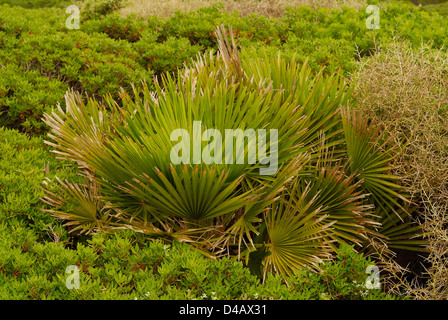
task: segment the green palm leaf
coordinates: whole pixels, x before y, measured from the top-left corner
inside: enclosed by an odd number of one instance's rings
[[[388,247],[415,250],[421,250],[424,243],[421,239],[421,229],[413,221],[409,211],[409,202],[404,195],[405,189],[398,184],[398,177],[390,174],[390,165],[396,155],[395,149],[379,130],[381,128],[369,126],[367,119],[363,118],[358,111],[342,110],[343,122],[350,172],[357,173],[363,189],[370,194],[370,202],[375,205],[375,215],[379,218],[375,219],[381,224],[377,231],[387,238],[386,243]]]
[[[110,218],[110,210],[107,209],[101,198],[100,190],[98,185],[89,181],[84,185],[75,184],[67,181],[63,181],[56,177],[64,193],[63,196],[57,195],[48,189],[44,189],[45,195],[42,201],[56,208],[60,208],[69,204],[69,207],[63,211],[55,209],[42,209],[43,211],[51,214],[59,218],[68,221],[65,226],[75,226],[70,232],[78,231],[90,233],[92,231],[108,225]],[[47,184],[52,181],[46,181]]]
[[[323,238],[331,233],[331,227],[334,222],[325,222],[328,216],[324,215],[319,216],[320,208],[311,210],[312,205],[314,204],[315,198],[310,201],[306,200],[309,190],[308,188],[299,198],[293,197],[274,203],[271,208],[265,215],[266,227],[268,238],[267,247],[271,253],[266,259],[266,270],[273,269],[284,275],[291,275],[295,269],[301,268],[307,266],[315,267],[317,262],[321,262],[323,257],[327,256],[328,252],[328,242]]]

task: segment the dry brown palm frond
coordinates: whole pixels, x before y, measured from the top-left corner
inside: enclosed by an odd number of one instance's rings
[[[216,27],[215,32],[219,48],[219,54],[222,58],[227,68],[231,72],[232,72],[241,79],[245,78],[244,72],[239,54],[239,51],[236,44],[232,28],[229,24],[229,29],[227,33],[227,29],[223,25]],[[229,42],[228,34],[230,35],[230,40]]]

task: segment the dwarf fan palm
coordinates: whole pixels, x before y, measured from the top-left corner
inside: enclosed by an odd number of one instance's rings
[[[167,74],[154,83],[154,92],[144,84],[131,93],[121,92],[119,104],[107,96],[103,105],[92,99],[85,103],[79,94],[67,93],[65,110],[58,106],[58,112],[45,115],[45,121],[51,128],[50,143],[60,156],[76,162],[97,189],[91,206],[77,206],[77,212],[49,211],[63,218],[100,229],[128,227],[152,236],[189,242],[198,248],[213,253],[235,254],[248,260],[255,251],[267,250],[264,267],[286,274],[303,265],[312,265],[327,254],[337,240],[360,244],[376,231],[379,223],[371,218],[371,204],[365,202],[366,192],[362,187],[366,180],[353,164],[351,132],[344,132],[350,122],[340,114],[339,107],[347,105],[350,94],[343,78],[336,75],[325,77],[321,74],[313,77],[306,64],[301,66],[277,57],[271,58],[262,52],[257,56],[248,58],[247,51],[240,56],[233,38],[229,40],[223,28],[217,28],[220,51],[200,56],[192,67],[180,70],[175,75]],[[262,142],[243,138],[239,148],[236,140],[220,142],[219,136],[204,134],[209,128],[221,132],[238,129],[250,136],[251,129],[266,132]],[[63,202],[48,191],[44,200],[59,207]],[[276,169],[265,175],[261,169],[268,169],[267,158]],[[351,158],[350,166],[341,164],[347,151]],[[252,160],[253,153],[262,149],[266,152]],[[92,215],[92,204],[104,205]],[[65,189],[81,203],[80,192],[72,193]],[[183,162],[173,163],[173,151]],[[208,163],[202,161],[205,155],[215,160]],[[80,187],[65,183],[68,188],[84,190]],[[173,132],[179,129],[183,133],[173,138]],[[392,191],[388,197],[399,197],[398,192]],[[234,161],[225,161],[229,154]],[[83,208],[91,210],[82,215]]]

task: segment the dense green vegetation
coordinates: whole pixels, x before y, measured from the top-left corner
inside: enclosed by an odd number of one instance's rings
[[[62,178],[77,179],[76,170],[66,162],[56,161],[54,157],[43,144],[42,138],[29,138],[14,130],[0,128],[0,198],[0,220],[3,226],[14,226],[32,230],[40,241],[49,240],[48,234],[53,231],[60,238],[67,239],[67,232],[62,228],[60,223],[55,223],[53,218],[41,211],[43,204],[40,200],[44,194],[41,187],[45,178],[53,179],[56,175]]]
[[[24,227],[7,227],[2,224],[0,255],[2,262],[0,269],[0,299],[126,299],[201,299],[205,300],[220,299],[351,299],[355,300],[374,299],[394,299],[394,296],[387,295],[379,290],[367,290],[364,285],[367,277],[365,270],[372,262],[356,253],[349,247],[342,247],[336,262],[322,265],[325,269],[320,275],[304,269],[288,280],[289,286],[285,285],[283,278],[277,275],[269,275],[263,283],[239,262],[226,258],[211,261],[192,249],[187,245],[176,244],[171,247],[159,241],[150,241],[133,232],[119,232],[112,236],[99,235],[91,238],[86,244],[78,244],[74,250],[65,248],[64,242],[36,243],[36,236]],[[80,271],[79,288],[69,290],[66,286],[66,280],[69,275],[64,272],[69,265],[78,266]]]
[[[76,170],[56,161],[43,145],[41,138],[29,138],[13,130],[0,128],[0,220],[0,299],[240,299],[351,299],[394,298],[376,290],[366,290],[364,285],[367,275],[364,269],[373,262],[354,252],[351,247],[342,247],[335,263],[326,262],[323,273],[317,274],[305,269],[288,280],[290,287],[286,286],[281,276],[269,275],[264,283],[239,262],[233,259],[211,260],[186,245],[176,244],[172,247],[159,241],[148,239],[145,235],[129,231],[122,231],[112,234],[103,234],[71,238],[60,222],[43,213],[39,209],[49,207],[38,200],[44,195],[40,187],[45,177],[51,179],[55,177],[76,179]],[[65,271],[69,265],[77,265],[80,270],[80,290],[66,288],[67,275]]]
[[[380,290],[366,290],[366,266],[386,262],[401,250],[425,251],[421,225],[416,223],[414,210],[405,199],[411,197],[408,186],[400,180],[400,171],[390,171],[405,143],[399,144],[378,131],[359,99],[352,99],[358,69],[384,48],[400,40],[413,50],[424,42],[428,52],[442,52],[448,44],[448,21],[437,12],[444,4],[417,7],[409,3],[377,3],[381,9],[381,29],[368,31],[365,24],[368,13],[351,8],[315,10],[307,6],[288,8],[280,18],[224,12],[221,4],[191,12],[177,12],[172,18],[121,16],[114,11],[123,5],[122,1],[78,1],[85,10],[80,29],[66,29],[65,1],[13,1],[0,1],[0,299],[381,299],[404,298],[403,291],[385,295],[386,285]],[[258,175],[258,165],[169,167],[170,130],[181,127],[191,129],[190,119],[201,120],[207,128],[248,128],[260,126],[279,129],[279,171],[271,177]],[[65,268],[71,264],[81,268],[80,290],[67,290]],[[225,45],[226,36],[233,37],[239,46]],[[414,204],[422,200],[412,192]],[[220,24],[231,29],[216,29]],[[71,90],[81,93],[66,95]]]
[[[289,8],[281,19],[276,19],[253,15],[246,17],[239,17],[238,13],[231,14],[223,11],[217,6],[187,13],[178,12],[175,16],[164,20],[153,16],[147,21],[131,16],[123,18],[115,14],[100,18],[81,21],[82,27],[78,30],[70,30],[65,27],[65,21],[69,15],[57,8],[29,10],[5,5],[0,9],[0,62],[4,67],[0,85],[0,112],[4,115],[0,120],[0,125],[35,133],[42,133],[47,130],[40,120],[44,112],[61,102],[67,89],[72,88],[101,99],[106,92],[117,98],[119,88],[130,89],[130,83],[139,83],[142,78],[150,83],[153,76],[180,68],[198,53],[212,48],[217,49],[214,28],[221,24],[232,25],[235,35],[241,46],[265,47],[274,56],[280,47],[283,56],[289,58],[295,55],[295,61],[304,62],[308,57],[311,68],[316,72],[322,67],[326,67],[326,72],[339,71],[346,76],[353,71],[358,57],[371,55],[375,47],[391,41],[395,36],[408,39],[415,45],[430,41],[435,49],[448,45],[446,36],[447,20],[439,16],[432,15],[417,7],[396,4],[385,7],[381,14],[381,29],[372,31],[365,27],[367,13],[348,8],[341,11],[325,9],[313,10],[308,7]]]
[[[0,5],[5,4],[7,4],[11,6],[18,6],[26,8],[35,8],[52,7],[56,7],[63,8],[67,6],[70,2],[71,1],[61,0],[0,0]]]

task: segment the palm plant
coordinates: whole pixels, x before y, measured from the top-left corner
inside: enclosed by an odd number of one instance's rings
[[[362,182],[361,187],[364,192],[370,194],[368,201],[375,206],[375,219],[378,224],[377,230],[381,236],[378,240],[387,242],[387,247],[382,248],[392,254],[391,249],[404,249],[420,251],[425,251],[424,247],[425,241],[421,239],[422,231],[420,226],[411,218],[412,204],[404,195],[406,190],[398,184],[398,177],[388,174],[394,159],[397,155],[397,147],[380,131],[380,127],[374,127],[368,124],[368,120],[356,110],[347,109],[342,109],[344,132],[347,150],[349,173],[358,173],[357,180]]]
[[[221,27],[216,30],[220,51],[200,56],[192,67],[179,70],[176,75],[165,74],[160,81],[154,80],[154,92],[145,84],[129,93],[121,91],[119,104],[106,96],[103,105],[91,98],[85,104],[80,94],[69,92],[66,96],[66,111],[59,106],[57,112],[46,114],[44,120],[51,128],[49,143],[59,156],[76,162],[89,181],[84,187],[61,181],[67,196],[63,200],[47,190],[44,200],[56,207],[51,213],[86,230],[111,230],[124,227],[155,237],[187,242],[211,256],[226,254],[243,258],[256,269],[275,270],[285,275],[304,265],[313,266],[332,251],[339,241],[362,245],[373,235],[381,237],[381,221],[371,216],[375,207],[387,208],[382,200],[394,199],[396,205],[402,197],[391,185],[387,180],[387,161],[374,158],[371,171],[359,170],[365,164],[356,157],[363,152],[361,140],[371,138],[367,131],[352,130],[353,119],[340,112],[341,106],[346,107],[351,93],[339,75],[324,77],[321,73],[313,77],[306,63],[301,66],[278,57],[269,57],[263,52],[249,58],[248,51],[243,50],[241,58],[230,29],[230,40],[225,29]],[[269,133],[264,141],[265,156],[270,156],[277,150],[276,172],[268,175],[260,174],[265,165],[258,154],[258,162],[248,161],[252,153],[260,144],[245,144],[234,152],[245,160],[239,164],[222,161],[207,163],[195,161],[196,153],[183,154],[184,150],[194,149],[194,143],[200,143],[200,150],[212,146],[215,155],[223,155],[230,142],[195,140],[195,124],[199,121],[202,129],[232,130],[262,129]],[[183,163],[172,164],[172,150],[180,146],[172,138],[172,132],[181,127],[192,139],[181,142]],[[70,196],[77,203],[71,211],[58,210]],[[276,130],[278,140],[268,139],[273,137],[270,130]],[[374,147],[373,154],[383,154],[382,149]],[[371,196],[379,183],[381,192]]]

